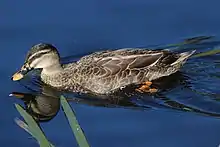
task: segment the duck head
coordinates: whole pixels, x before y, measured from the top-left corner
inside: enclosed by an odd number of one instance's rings
[[[57,50],[53,45],[44,43],[39,43],[41,44],[34,45],[27,54],[25,61],[23,65],[20,70],[15,73],[12,77],[12,80],[15,81],[21,80],[28,72],[34,69],[49,69],[51,68],[60,66],[60,58],[59,54]]]

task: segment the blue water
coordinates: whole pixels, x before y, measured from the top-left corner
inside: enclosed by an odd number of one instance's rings
[[[215,35],[215,40],[219,41],[220,31],[219,8],[220,2],[216,0],[209,1],[193,0],[169,0],[165,1],[153,0],[113,0],[103,1],[99,0],[63,1],[54,0],[46,1],[41,0],[35,1],[29,1],[25,0],[17,1],[8,1],[0,1],[0,32],[1,56],[0,60],[1,72],[0,81],[1,79],[0,94],[1,98],[0,109],[1,121],[0,130],[0,146],[38,146],[35,140],[31,139],[29,135],[17,126],[14,122],[14,117],[20,117],[13,104],[22,102],[12,97],[7,96],[12,92],[29,92],[26,88],[17,82],[12,82],[10,79],[12,74],[19,69],[23,62],[27,52],[32,45],[41,42],[48,42],[57,46],[62,57],[73,56],[79,57],[88,53],[108,48],[139,47],[161,45],[180,42],[186,38],[203,35]],[[211,114],[220,114],[219,100],[220,96],[219,83],[220,64],[219,55],[211,55],[213,56],[191,59],[182,70],[180,75],[176,75],[177,80],[161,91],[160,96],[143,96],[144,100],[133,96],[132,102],[145,110],[139,110],[113,105],[117,108],[99,107],[95,105],[71,103],[74,110],[91,146],[122,147],[158,147],[162,146],[173,147],[217,147],[220,143],[220,119],[209,115]],[[47,137],[58,147],[68,147],[77,145],[73,135],[62,110],[51,121],[42,123],[42,127]],[[212,42],[207,44],[197,45],[188,48],[196,47],[198,52],[209,51],[220,44]],[[178,103],[200,111],[209,113],[208,116],[203,113],[180,111],[175,110],[179,107]],[[170,107],[161,109],[160,105]]]

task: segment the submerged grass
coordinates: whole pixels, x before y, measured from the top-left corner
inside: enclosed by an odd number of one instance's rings
[[[54,147],[54,145],[48,141],[42,130],[33,118],[33,117],[26,112],[19,104],[15,104],[15,106],[18,111],[23,118],[24,118],[25,122],[17,118],[15,118],[15,121],[17,124],[19,126],[27,132],[36,139],[40,146],[41,147]],[[67,118],[74,134],[79,147],[89,147],[89,145],[83,132],[79,124],[73,111],[68,103],[65,98],[66,97],[61,96],[61,101],[62,107]]]

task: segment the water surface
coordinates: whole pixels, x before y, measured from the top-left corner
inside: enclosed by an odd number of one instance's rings
[[[216,0],[211,2],[207,1],[191,0],[179,1],[169,0],[165,2],[154,0],[134,0],[124,1],[116,0],[102,1],[98,0],[68,1],[63,2],[59,1],[9,1],[0,2],[0,18],[3,20],[0,22],[1,62],[1,82],[0,95],[2,100],[0,109],[1,119],[1,132],[0,145],[14,146],[15,144],[21,146],[38,146],[34,139],[29,138],[27,134],[14,123],[14,117],[20,117],[13,104],[22,102],[12,97],[7,96],[12,92],[22,92],[28,93],[32,92],[21,84],[10,80],[11,75],[22,65],[25,55],[30,47],[34,44],[41,42],[48,42],[57,46],[62,57],[71,57],[62,59],[68,61],[77,58],[88,53],[108,48],[137,47],[152,47],[156,48],[172,43],[177,43],[182,41],[186,38],[203,35],[213,35],[217,37],[200,43],[174,48],[183,51],[196,48],[198,52],[203,52],[219,47],[220,33],[219,28],[220,24],[219,17],[219,6],[220,2]],[[71,105],[75,110],[79,121],[88,139],[89,143],[93,146],[114,146],[121,147],[146,146],[155,147],[162,146],[177,147],[186,146],[193,147],[198,146],[203,147],[220,145],[220,120],[218,116],[220,113],[219,100],[220,96],[219,85],[220,80],[219,78],[220,68],[219,55],[206,56],[208,57],[191,58],[180,72],[155,84],[162,90],[156,95],[134,95],[129,99],[119,101],[96,101],[80,103],[72,102]],[[67,147],[72,146],[77,146],[69,126],[61,110],[51,121],[40,124],[48,137],[55,145]],[[31,79],[26,77],[25,82]]]

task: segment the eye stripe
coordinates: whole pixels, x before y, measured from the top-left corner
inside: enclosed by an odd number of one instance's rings
[[[51,51],[52,50],[48,49],[46,50],[42,50],[35,53],[31,55],[28,59],[29,60],[31,60],[33,57],[38,55],[39,54],[43,54],[47,53]]]
[[[33,57],[28,59],[28,61],[27,61],[30,66],[32,62],[37,59],[50,52],[51,51],[46,51],[48,52],[39,53],[34,56]]]

